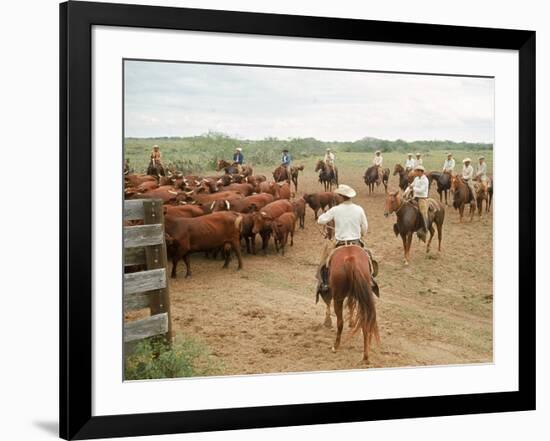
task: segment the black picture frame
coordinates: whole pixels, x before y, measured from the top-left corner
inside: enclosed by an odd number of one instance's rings
[[[67,439],[81,439],[300,425],[528,410],[535,410],[535,90],[535,31],[528,31],[299,16],[69,1],[60,5],[60,341],[60,437]],[[519,282],[518,291],[519,311],[519,391],[506,392],[325,403],[124,415],[92,416],[92,144],[91,33],[93,25],[186,30],[346,40],[435,45],[516,50],[519,55],[519,182],[521,186],[519,205]]]

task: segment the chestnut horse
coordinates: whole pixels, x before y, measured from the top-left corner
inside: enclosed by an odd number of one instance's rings
[[[290,172],[289,171],[285,166],[281,165],[274,170],[272,174],[275,181],[275,182],[279,182],[286,181],[290,184],[291,180]]]
[[[318,160],[315,167],[315,172],[319,172],[319,182],[323,184],[325,191],[332,191],[332,185],[338,186],[338,171],[337,167],[333,166],[332,167],[327,164],[322,160]]]
[[[404,191],[408,187],[409,183],[408,177],[408,173],[405,169],[401,164],[397,164],[394,166],[394,170],[393,175],[399,174],[399,187]]]
[[[451,191],[453,194],[453,207],[459,211],[459,219],[462,224],[463,221],[464,211],[466,203],[470,205],[470,221],[472,221],[475,213],[477,200],[477,195],[471,195],[471,191],[468,185],[464,181],[460,175],[454,175],[451,180]]]
[[[395,212],[397,217],[397,221],[393,227],[395,235],[400,235],[403,242],[405,265],[408,265],[410,260],[410,251],[413,233],[417,231],[421,228],[423,223],[421,215],[417,207],[411,201],[403,202],[402,194],[398,191],[388,193],[386,198],[384,216],[386,217]],[[445,209],[443,204],[429,197],[428,202],[431,208],[428,213],[428,228],[430,236],[426,246],[426,252],[430,252],[430,246],[435,232],[434,225],[436,226],[438,235],[438,251],[441,251],[442,229],[445,216]]]
[[[363,360],[368,363],[369,359],[369,349],[373,336],[379,342],[380,340],[377,321],[374,294],[372,287],[369,258],[365,250],[358,246],[351,245],[337,248],[333,253],[329,265],[329,290],[332,297],[324,298],[327,308],[327,316],[330,323],[330,308],[331,298],[334,303],[334,309],[337,319],[337,332],[332,351],[336,352],[340,345],[343,326],[343,315],[344,301],[347,297],[346,305],[349,309],[350,325],[354,333],[361,329],[363,334]]]
[[[217,160],[216,171],[221,171],[223,168],[226,174],[237,174],[238,172],[237,163],[231,163],[222,159]],[[248,165],[241,165],[242,173],[243,177],[245,177],[253,175],[253,168]]]

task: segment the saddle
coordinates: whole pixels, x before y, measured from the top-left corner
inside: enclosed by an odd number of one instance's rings
[[[370,272],[373,278],[377,276],[378,272],[378,265],[377,261],[373,259],[371,251],[366,247],[363,241],[359,239],[360,240],[346,241],[338,241],[333,249],[328,256],[325,266],[327,269],[327,275],[328,273],[328,269],[330,266],[330,262],[333,255],[340,247],[353,246],[359,247],[364,250],[368,257],[370,268]]]

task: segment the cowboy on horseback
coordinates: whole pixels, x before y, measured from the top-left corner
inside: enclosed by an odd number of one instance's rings
[[[414,167],[418,166],[419,165],[423,165],[423,161],[422,156],[420,152],[417,152],[415,156],[416,156],[416,159],[414,161]]]
[[[233,157],[233,164],[237,169],[237,173],[240,174],[242,173],[242,166],[244,162],[244,157],[242,153],[242,148],[236,148]]]
[[[446,173],[453,174],[455,166],[455,161],[451,152],[447,153],[447,158],[444,162],[443,169],[442,168],[443,173]]]
[[[288,170],[289,166],[290,168],[291,161],[291,157],[289,154],[289,153],[288,149],[284,149],[282,152],[281,162],[281,166]]]
[[[474,170],[471,164],[471,159],[467,157],[463,161],[462,179],[468,186],[470,190],[471,200],[475,200],[476,196],[476,191],[473,180],[474,176]]]
[[[414,199],[418,202],[418,208],[423,220],[423,225],[422,229],[417,231],[418,237],[425,242],[429,222],[428,215],[428,203],[429,181],[424,173],[425,169],[422,165],[417,165],[414,169],[417,175],[404,193],[406,199],[412,190]]]
[[[356,191],[347,185],[339,185],[334,192],[342,197],[345,201],[333,207],[319,217],[317,221],[319,225],[325,225],[334,220],[335,228],[335,243],[331,242],[327,243],[322,253],[319,267],[317,273],[318,285],[317,294],[328,294],[328,260],[334,249],[346,245],[356,245],[366,250],[374,269],[373,278],[377,272],[377,264],[372,258],[370,251],[365,248],[365,244],[362,239],[366,234],[368,229],[368,222],[364,209],[360,206],[352,202],[352,198],[356,196]],[[373,289],[378,290],[377,284],[373,281],[374,286]]]
[[[413,159],[413,155],[412,153],[408,153],[406,162],[405,163],[405,172],[409,173],[409,172],[413,170],[415,165],[415,160]]]
[[[161,159],[161,153],[158,145],[154,145],[151,154],[150,159],[154,167],[155,166],[162,166]]]
[[[330,177],[332,178],[335,176],[334,169],[335,156],[334,153],[332,153],[330,148],[326,148],[326,152],[323,160],[328,168],[330,173]]]
[[[485,161],[485,157],[481,156],[480,158],[479,156],[479,163],[475,177],[475,179],[483,183],[487,182],[488,178],[487,177],[487,165]]]
[[[382,166],[383,162],[383,158],[381,155],[381,151],[377,150],[374,157],[372,162],[375,167],[377,168],[378,178],[377,180],[378,184],[382,183],[383,175],[383,171]]]

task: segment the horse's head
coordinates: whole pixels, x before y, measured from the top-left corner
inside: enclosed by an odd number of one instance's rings
[[[400,174],[404,172],[404,170],[401,164],[396,164],[394,168],[393,175]]]
[[[217,159],[216,167],[216,171],[221,171],[221,170],[223,167],[223,165],[225,161],[222,159],[218,160]]]
[[[392,192],[388,192],[386,196],[385,205],[384,216],[387,217],[392,213],[398,210],[401,204],[401,196],[399,191],[394,191]]]
[[[324,168],[324,161],[320,160],[318,160],[315,167],[315,172],[316,172]]]
[[[459,185],[461,181],[459,176],[457,175],[453,175],[451,178],[451,186],[450,188],[451,192],[455,192]]]

